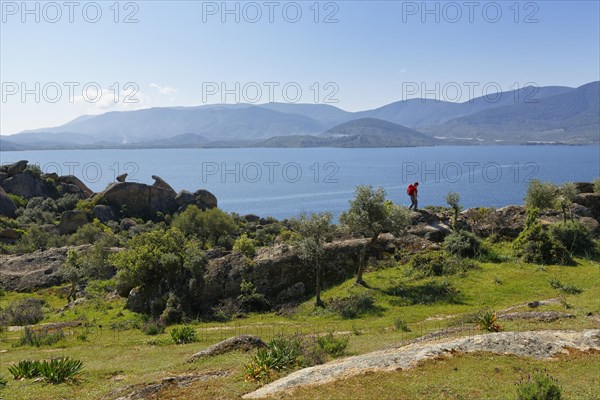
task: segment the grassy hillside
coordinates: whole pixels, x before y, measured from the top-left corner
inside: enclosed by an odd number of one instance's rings
[[[0,334],[0,374],[9,377],[8,366],[22,359],[44,359],[66,356],[82,359],[85,369],[78,384],[46,385],[40,382],[9,380],[8,387],[1,392],[5,399],[97,399],[120,387],[157,381],[165,377],[183,374],[200,374],[210,372],[218,376],[194,382],[187,387],[172,387],[162,393],[161,398],[197,398],[234,399],[255,389],[257,385],[243,380],[243,364],[249,362],[250,354],[235,352],[191,363],[184,362],[192,354],[225,338],[241,334],[256,334],[266,341],[282,333],[320,334],[335,332],[350,337],[346,354],[360,354],[384,348],[443,328],[467,325],[472,328],[456,335],[481,334],[471,323],[473,314],[483,309],[499,311],[518,305],[513,311],[530,310],[526,302],[561,297],[560,302],[542,306],[537,310],[555,310],[575,314],[575,318],[559,320],[551,323],[519,320],[502,322],[506,331],[600,328],[600,280],[600,264],[592,260],[577,259],[575,266],[539,266],[517,262],[509,257],[506,246],[497,245],[496,250],[505,262],[485,263],[461,275],[431,278],[418,278],[410,274],[409,266],[396,263],[375,266],[364,276],[369,288],[354,286],[353,279],[324,291],[323,300],[330,305],[351,294],[369,294],[374,300],[374,305],[356,318],[345,319],[330,308],[314,309],[314,299],[310,299],[294,308],[284,309],[277,313],[254,314],[227,323],[199,322],[192,323],[198,338],[197,342],[185,345],[174,345],[170,338],[171,327],[157,336],[146,336],[138,327],[144,324],[140,316],[124,309],[123,299],[103,299],[91,300],[57,313],[66,302],[64,289],[56,287],[31,294],[6,293],[0,300],[2,308],[18,299],[32,296],[45,300],[46,317],[41,323],[77,321],[81,326],[64,328],[65,339],[53,345],[37,347],[17,345],[23,332],[9,329]],[[556,361],[536,361],[524,358],[476,354],[427,363],[413,370],[351,378],[343,383],[303,389],[286,398],[391,398],[422,399],[425,393],[437,393],[437,398],[459,399],[510,398],[516,379],[539,368],[548,368],[571,399],[590,399],[600,395],[597,389],[599,377],[592,367],[600,362],[599,354],[578,354],[561,357]],[[581,289],[581,293],[569,295],[551,287],[549,280],[553,278]],[[400,319],[408,325],[408,333],[398,328]]]

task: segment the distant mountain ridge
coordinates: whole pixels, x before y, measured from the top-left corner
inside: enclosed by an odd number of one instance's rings
[[[426,99],[414,99],[396,102],[372,110],[349,112],[328,104],[303,104],[271,103],[259,105],[245,104],[208,105],[192,107],[153,108],[131,111],[110,112],[100,115],[83,115],[59,127],[32,130],[9,136],[0,136],[0,150],[71,148],[142,147],[239,147],[249,146],[284,147],[330,146],[349,147],[384,147],[465,143],[464,138],[483,144],[506,143],[553,142],[576,144],[600,143],[600,82],[593,82],[577,88],[553,86],[535,88],[531,87],[473,99],[462,103],[456,103]]]

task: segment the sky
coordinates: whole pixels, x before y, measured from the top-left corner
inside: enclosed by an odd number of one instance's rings
[[[237,1],[94,1],[0,1],[0,35],[0,134],[6,135],[44,127],[59,126],[81,115],[154,107],[195,106],[225,102],[261,103],[274,102],[326,103],[350,111],[372,109],[395,101],[423,98],[460,102],[498,91],[507,91],[530,85],[544,86],[555,85],[575,87],[600,79],[600,1],[428,1]]]

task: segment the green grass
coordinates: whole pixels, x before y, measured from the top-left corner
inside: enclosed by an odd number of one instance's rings
[[[278,316],[274,313],[256,314],[227,323],[192,323],[198,342],[182,346],[174,345],[169,335],[174,326],[155,336],[145,335],[139,328],[143,323],[142,317],[123,309],[124,299],[112,300],[102,304],[87,302],[57,314],[67,301],[59,288],[47,289],[34,294],[7,293],[0,300],[0,307],[23,297],[41,297],[47,302],[46,318],[40,323],[80,321],[82,326],[64,328],[65,340],[49,347],[14,346],[21,336],[21,331],[0,331],[0,375],[10,376],[6,367],[23,359],[48,359],[58,357],[69,357],[81,360],[85,366],[77,385],[45,385],[39,382],[9,380],[2,394],[6,400],[33,398],[41,400],[56,400],[65,398],[96,399],[121,386],[157,381],[164,377],[188,372],[227,371],[228,375],[196,383],[189,387],[170,390],[160,398],[195,398],[234,399],[256,388],[255,384],[243,381],[242,365],[249,361],[250,354],[230,353],[189,364],[185,360],[192,354],[221,340],[240,334],[255,334],[267,341],[281,333],[324,334],[331,332],[347,332],[350,339],[344,354],[353,355],[381,349],[424,334],[458,324],[465,316],[486,309],[498,311],[517,304],[563,296],[572,307],[567,310],[558,303],[540,307],[540,310],[558,310],[575,314],[577,318],[547,323],[528,321],[502,321],[505,330],[566,329],[600,328],[600,323],[585,314],[600,314],[600,266],[597,262],[578,259],[578,265],[570,267],[549,266],[544,268],[520,263],[487,263],[463,276],[431,279],[415,279],[406,275],[406,267],[402,266],[366,273],[364,277],[370,288],[355,287],[353,278],[321,293],[325,303],[350,294],[369,293],[375,300],[376,309],[355,319],[344,319],[334,311],[314,308],[314,299],[309,299],[298,307],[296,313],[289,317]],[[590,376],[593,365],[599,365],[600,356],[592,354],[566,357],[562,361],[540,362],[522,358],[485,355],[460,356],[450,360],[433,362],[415,370],[350,379],[347,383],[298,391],[298,398],[395,398],[417,399],[437,387],[434,398],[458,399],[463,398],[506,398],[493,394],[511,390],[522,371],[535,367],[547,368],[560,382],[569,398],[585,398],[584,393],[599,385],[583,384]],[[428,303],[427,291],[445,280],[456,291],[453,297],[441,297],[434,303]],[[551,277],[584,290],[580,294],[566,295],[548,284]],[[411,328],[409,333],[396,328],[398,317]],[[453,368],[459,368],[450,381],[445,382],[443,377],[455,372]],[[475,329],[464,334],[481,333]],[[78,339],[84,332],[87,340]],[[494,373],[496,366],[502,373]],[[525,306],[519,310],[530,310]]]

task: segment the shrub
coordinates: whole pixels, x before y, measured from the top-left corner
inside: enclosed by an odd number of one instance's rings
[[[191,343],[196,341],[196,333],[193,327],[189,326],[182,326],[180,327],[175,327],[171,332],[171,337],[176,344],[184,344]]]
[[[575,255],[584,255],[594,250],[594,241],[591,233],[580,221],[569,221],[562,224],[554,224],[550,226],[549,231],[551,237],[560,243],[570,252]]]
[[[79,360],[66,357],[61,358],[54,359],[47,361],[38,361],[22,360],[15,364],[8,367],[9,372],[13,375],[14,379],[28,379],[42,377],[47,383],[58,384],[69,381],[74,381],[83,368],[83,363]]]
[[[67,357],[63,358],[53,359],[49,361],[44,361],[39,364],[39,374],[47,383],[58,384],[69,381],[74,381],[83,368],[83,363],[79,360]]]
[[[8,367],[8,371],[12,374],[14,379],[29,379],[41,376],[39,367],[41,363],[37,361],[22,360],[17,363]]]
[[[454,232],[445,237],[443,244],[443,248],[452,254],[461,257],[474,257],[480,253],[481,249],[481,240],[471,233],[466,231],[460,231],[458,232]]]
[[[415,273],[420,277],[439,276],[454,275],[452,274],[463,273],[471,269],[476,268],[476,264],[473,261],[460,259],[459,257],[453,256],[448,256],[448,254],[442,251],[430,251],[418,253],[411,259],[411,272]]]
[[[150,320],[152,321],[148,321],[143,324],[141,330],[144,334],[148,335],[153,336],[164,333],[165,329],[165,324],[160,321]]]
[[[306,367],[322,363],[324,360],[324,352],[316,342],[300,335],[294,335],[292,336],[279,336],[267,343],[267,347],[258,350],[256,354],[252,356],[250,362],[244,366],[246,380],[256,382],[263,383],[269,381],[278,373],[285,370],[289,370],[299,367]]]
[[[593,180],[594,193],[600,194],[600,178],[597,178]]]
[[[7,193],[8,196],[13,202],[17,208],[23,208],[27,206],[27,201],[26,199],[22,197],[11,193]]]
[[[248,257],[253,257],[256,251],[255,245],[255,241],[249,238],[245,232],[242,236],[235,241],[233,246],[233,250],[241,253]]]
[[[0,375],[0,390],[4,388],[4,386],[5,388],[8,382],[6,378],[2,375]]]
[[[479,329],[484,330],[490,332],[499,332],[503,330],[503,326],[497,323],[497,317],[495,311],[485,310],[478,313],[477,318],[477,322]]]
[[[349,340],[348,336],[340,336],[336,337],[331,331],[327,335],[319,337],[317,340],[318,346],[326,352],[326,353],[335,358],[341,356],[344,352],[348,344]]]
[[[551,277],[549,281],[550,286],[557,290],[560,290],[567,294],[578,294],[582,292],[583,290],[578,287],[575,286],[570,284],[565,284],[563,283],[555,277]]]
[[[517,400],[562,400],[562,390],[558,383],[558,381],[546,373],[536,372],[532,378],[530,374],[526,380],[521,379],[517,386]]]
[[[530,223],[518,236],[513,243],[513,248],[516,256],[521,258],[524,262],[540,264],[556,264],[565,265],[571,262],[570,256],[566,248],[559,241],[555,239],[544,229],[538,221]]]
[[[555,185],[549,182],[543,183],[536,179],[530,181],[525,198],[525,203],[528,208],[549,209],[553,207],[555,203],[557,195],[557,189]]]
[[[26,327],[19,341],[19,345],[24,346],[33,346],[38,347],[45,346],[49,346],[59,342],[65,339],[65,335],[62,329],[52,330],[46,329],[34,330],[30,328]]]
[[[211,312],[211,318],[216,321],[222,322],[226,322],[231,320],[235,318],[245,315],[238,299],[227,298],[220,301],[216,306],[212,307]]]
[[[247,312],[256,311],[265,311],[270,308],[270,304],[267,300],[263,294],[257,292],[255,285],[251,282],[243,280],[240,286],[241,294],[237,297],[242,309]]]
[[[56,200],[56,204],[59,212],[76,209],[75,208],[79,201],[79,196],[75,194],[67,194]]]
[[[10,303],[8,307],[0,312],[0,323],[4,325],[16,325],[18,326],[33,325],[43,320],[44,316],[43,308],[44,300],[33,298],[26,298],[21,300]]]
[[[372,296],[366,293],[362,293],[358,294],[354,294],[344,298],[333,299],[330,304],[329,307],[338,313],[345,319],[352,319],[369,312],[374,309],[375,300]]]
[[[410,332],[410,329],[407,324],[402,318],[398,317],[394,319],[394,326],[397,331],[408,332]]]

